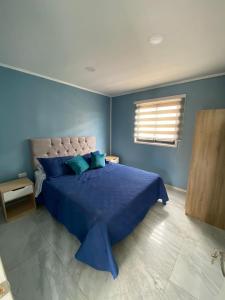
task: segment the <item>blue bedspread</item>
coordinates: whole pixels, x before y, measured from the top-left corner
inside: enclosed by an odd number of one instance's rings
[[[94,170],[90,170],[80,175],[68,175],[56,178],[52,178],[44,181],[42,192],[43,200],[45,205],[50,212],[57,220],[65,225],[69,231],[75,235],[80,240],[81,245],[75,256],[79,260],[97,269],[111,272],[114,278],[118,275],[118,268],[112,253],[112,245],[119,241],[128,235],[144,217],[150,207],[156,203],[158,199],[162,199],[165,205],[168,198],[163,182],[159,175],[123,165],[109,163],[103,168]]]

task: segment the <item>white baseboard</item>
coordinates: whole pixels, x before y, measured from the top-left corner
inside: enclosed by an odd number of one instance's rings
[[[187,190],[177,187],[167,184],[165,184],[166,188],[173,190],[181,191],[182,192],[186,193],[187,191]]]

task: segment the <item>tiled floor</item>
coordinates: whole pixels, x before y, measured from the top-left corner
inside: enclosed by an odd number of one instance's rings
[[[202,299],[206,300],[225,299],[225,282],[220,269],[219,260],[212,264],[210,254],[214,248],[225,249],[225,232],[190,218],[184,214],[184,206],[185,194],[177,191],[168,191],[170,200],[165,207],[158,203],[149,212],[143,221],[131,235],[114,247],[114,253],[119,266],[119,276],[114,281],[109,273],[97,271],[77,261],[72,257],[79,246],[79,242],[61,225],[52,219],[48,212],[43,208],[28,216],[7,224],[2,221],[0,227],[0,253],[16,300],[77,300],[81,299],[128,300],[132,299],[169,300],[183,299],[187,300]]]

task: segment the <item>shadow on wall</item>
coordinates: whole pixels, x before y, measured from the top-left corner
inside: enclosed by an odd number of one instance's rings
[[[32,157],[30,143],[29,139],[25,139],[27,140],[22,141],[22,145],[24,156],[23,154],[24,160],[21,165],[26,166],[26,170],[21,170],[22,172],[24,171],[28,173],[28,177],[30,177],[33,181],[34,176],[33,167]]]
[[[159,159],[154,157],[154,153],[152,156],[151,151],[151,149],[149,149],[149,153],[145,153],[141,152],[137,153],[139,150],[136,149],[136,151],[132,151],[126,155],[118,155],[120,158],[120,163],[125,164],[148,171],[160,174],[163,179],[165,183],[170,184],[172,185],[173,179],[172,177],[169,169],[161,167],[162,163]],[[173,164],[173,159],[171,159],[171,164]],[[146,146],[146,148],[148,147],[150,146]],[[145,157],[145,159],[142,158]],[[151,146],[154,147],[156,146]],[[115,154],[117,153],[112,153]]]

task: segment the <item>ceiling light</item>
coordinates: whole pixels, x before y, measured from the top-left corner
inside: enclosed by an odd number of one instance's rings
[[[92,66],[88,66],[84,68],[89,72],[94,72],[97,70]]]
[[[149,38],[149,43],[151,43],[153,45],[157,45],[161,43],[162,43],[163,39],[163,36],[161,35],[154,35]]]

